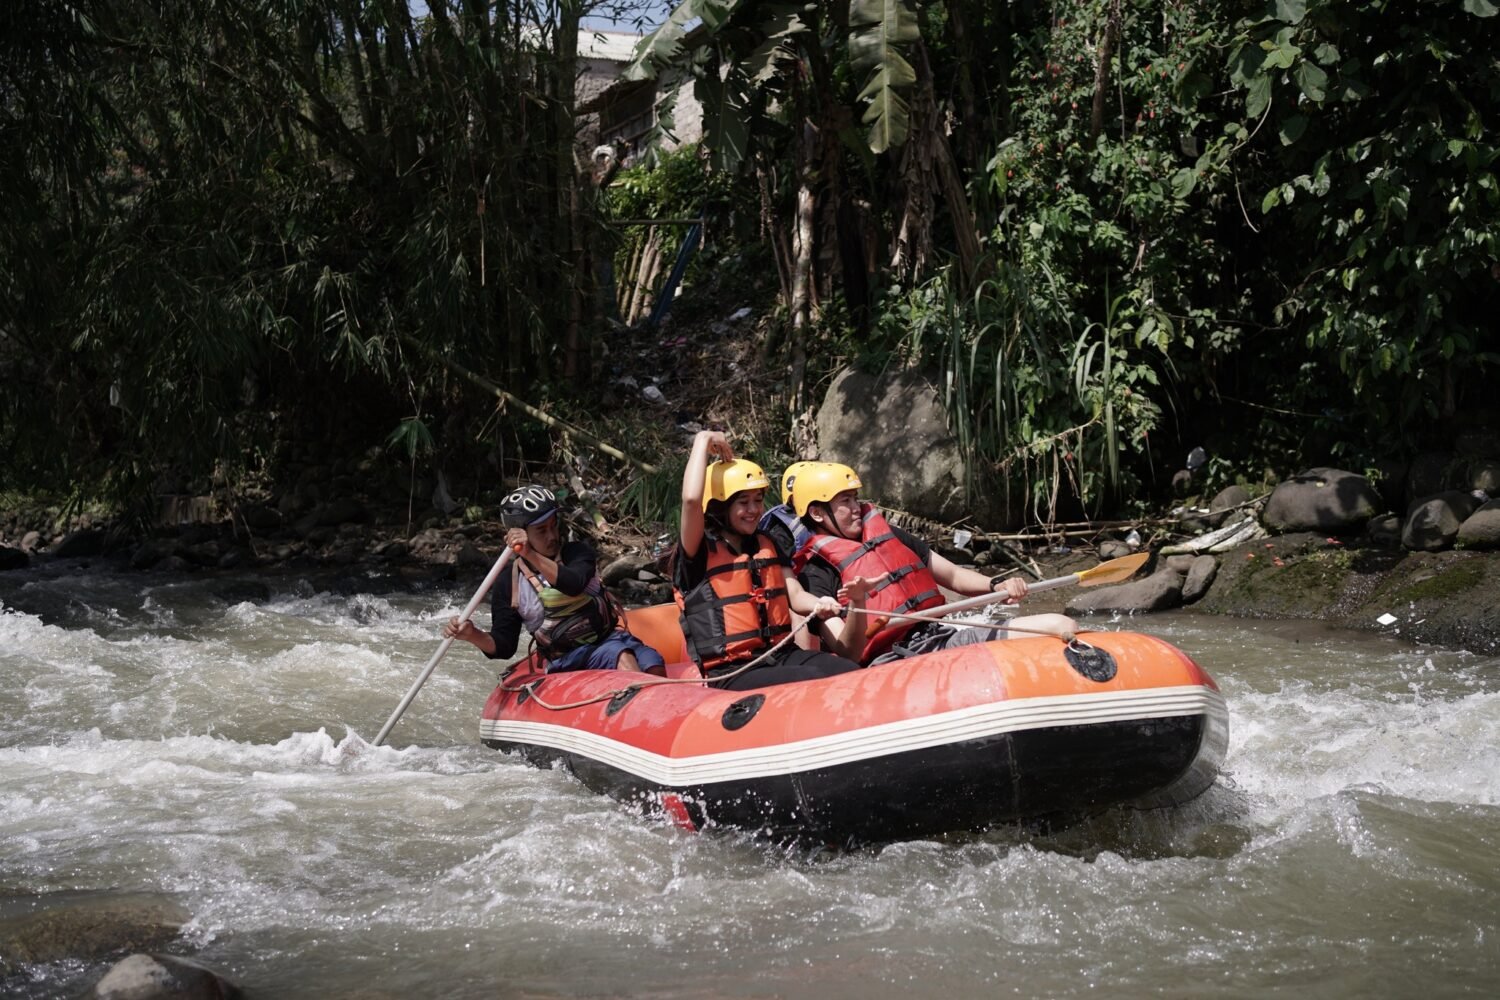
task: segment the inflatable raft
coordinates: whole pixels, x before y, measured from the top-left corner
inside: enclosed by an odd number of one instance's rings
[[[1162,640],[1127,632],[1085,633],[1072,643],[1048,636],[972,645],[819,680],[735,693],[705,686],[686,654],[674,604],[629,612],[631,629],[669,662],[667,681],[636,673],[594,670],[546,675],[536,659],[523,660],[504,677],[485,705],[480,730],[484,744],[547,766],[560,761],[588,787],[691,830],[733,828],[778,841],[826,844],[877,843],[1038,819],[1073,820],[1118,804],[1149,808],[1187,802],[1213,784],[1228,743],[1226,704],[1212,679],[1189,656]]]

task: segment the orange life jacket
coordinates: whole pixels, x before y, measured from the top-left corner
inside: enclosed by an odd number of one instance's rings
[[[756,550],[737,554],[726,545],[705,532],[707,573],[686,596],[674,588],[674,595],[681,611],[682,628],[690,655],[705,670],[721,664],[742,661],[776,643],[791,631],[791,617],[781,556],[768,535],[755,535]]]
[[[861,505],[861,537],[858,541],[827,534],[814,534],[805,542],[794,558],[794,569],[800,572],[812,558],[820,559],[836,569],[844,583],[860,576],[877,581],[865,602],[869,611],[907,613],[941,605],[943,600],[939,585],[928,567],[913,550],[899,540],[882,514],[867,503]],[[867,620],[867,640],[859,660],[867,663],[874,657],[885,653],[919,623],[872,615]]]

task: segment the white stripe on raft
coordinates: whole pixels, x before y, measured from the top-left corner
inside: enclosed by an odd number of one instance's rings
[[[542,746],[587,757],[661,786],[680,787],[795,773],[1027,730],[1197,715],[1228,717],[1223,695],[1207,686],[1193,685],[1142,690],[1016,699],[779,745],[673,759],[564,724],[483,719],[480,726],[480,739]]]

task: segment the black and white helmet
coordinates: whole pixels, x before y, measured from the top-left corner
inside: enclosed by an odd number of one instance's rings
[[[544,521],[557,512],[558,504],[555,494],[544,487],[533,485],[518,487],[501,501],[501,521],[508,527],[526,527]]]

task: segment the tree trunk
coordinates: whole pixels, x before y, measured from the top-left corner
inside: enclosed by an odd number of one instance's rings
[[[563,263],[566,327],[564,341],[563,374],[571,380],[588,366],[580,323],[582,287],[581,252],[578,237],[578,167],[576,162],[574,114],[579,27],[583,6],[578,0],[564,0],[560,3],[553,85],[554,89],[555,143],[557,198],[557,251]]]
[[[794,258],[792,296],[790,305],[791,325],[795,336],[804,331],[810,324],[810,292],[813,250],[814,214],[815,199],[811,189],[805,181],[798,189],[797,207],[793,246]]]
[[[1090,149],[1095,147],[1103,128],[1104,106],[1105,97],[1110,84],[1109,70],[1114,50],[1119,38],[1121,26],[1120,0],[1112,0],[1110,11],[1099,46],[1094,81],[1088,145]]]

